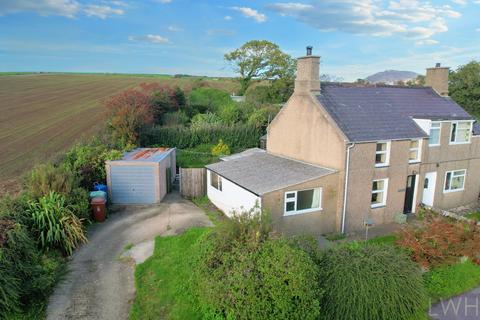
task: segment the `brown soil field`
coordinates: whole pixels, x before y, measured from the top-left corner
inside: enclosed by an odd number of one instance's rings
[[[26,75],[10,75],[0,76],[0,195],[7,192],[16,193],[19,189],[19,183],[23,174],[37,163],[55,157],[60,151],[64,150],[79,140],[94,135],[104,124],[102,103],[106,98],[128,88],[136,86],[143,82],[167,82],[181,87],[188,90],[199,82],[205,82],[205,85],[224,89],[232,93],[237,87],[233,80],[223,79],[218,80],[212,79],[202,80],[198,78],[174,78],[166,76],[116,75],[92,74],[28,74]]]

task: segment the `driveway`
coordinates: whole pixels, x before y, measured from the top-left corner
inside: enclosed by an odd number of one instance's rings
[[[152,241],[158,235],[173,235],[179,233],[192,226],[212,226],[211,222],[203,211],[190,202],[181,198],[176,192],[168,195],[161,204],[153,206],[130,206],[117,209],[104,223],[95,225],[89,228],[89,242],[76,251],[68,265],[70,270],[65,278],[56,288],[50,299],[47,310],[47,319],[86,319],[117,320],[128,319],[128,315],[131,304],[135,296],[134,277],[134,271],[135,263],[133,259],[121,258],[125,253],[125,246],[134,245],[133,252],[137,246],[143,258],[151,253]]]
[[[474,290],[458,296],[449,299],[443,300],[438,303],[434,305],[430,308],[429,314],[432,319],[439,320],[467,320],[480,319],[480,287]]]

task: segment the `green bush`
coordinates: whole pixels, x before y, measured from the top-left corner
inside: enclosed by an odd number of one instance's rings
[[[223,319],[317,319],[320,310],[319,303],[321,292],[318,288],[318,272],[315,265],[305,252],[290,245],[286,240],[271,238],[271,227],[268,216],[250,211],[222,221],[209,233],[204,236],[197,244],[193,281],[204,318]]]
[[[65,166],[56,166],[50,163],[38,165],[26,176],[24,187],[26,191],[35,198],[43,197],[51,192],[55,192],[63,194],[69,194],[75,188],[79,186],[79,183],[77,175]]]
[[[216,144],[221,138],[233,150],[256,147],[261,135],[261,129],[254,126],[242,124],[237,124],[233,125],[211,125],[200,128],[162,127],[157,126],[144,131],[141,135],[141,146],[150,146],[154,145],[174,147],[182,149],[186,149],[195,147],[201,144]]]
[[[241,116],[241,111],[237,103],[232,103],[223,106],[219,108],[218,115],[219,117],[223,123],[229,124],[233,124],[239,121]]]
[[[211,154],[215,156],[229,155],[231,153],[228,145],[224,143],[222,139],[220,139],[217,145],[213,146],[211,150]]]
[[[231,99],[229,93],[219,89],[205,87],[201,87],[191,91],[188,97],[188,101],[191,108],[197,111],[194,113],[200,113],[211,112],[215,113],[222,107],[234,103]]]
[[[361,320],[390,319],[416,319],[425,312],[427,305],[427,298],[420,270],[409,258],[405,253],[391,246],[372,245],[355,247],[343,246],[330,249],[321,254],[319,261],[320,275],[320,286],[324,291],[324,295],[321,301],[323,319]]]
[[[86,189],[82,188],[76,188],[66,197],[66,201],[68,206],[70,207],[73,214],[85,223],[89,222],[91,215],[89,193]]]
[[[199,113],[192,117],[191,122],[191,129],[198,129],[207,128],[213,125],[222,125],[222,121],[216,114],[209,112],[205,113]]]
[[[189,120],[188,116],[182,111],[177,111],[175,112],[169,112],[164,114],[162,118],[162,122],[163,126],[169,127],[176,126],[182,126],[187,124]]]
[[[67,255],[71,255],[76,247],[86,241],[85,231],[81,219],[74,215],[70,206],[68,206],[64,196],[51,191],[47,196],[42,197],[37,200],[29,201],[27,212],[31,215],[33,222],[33,229],[42,248],[58,248]]]

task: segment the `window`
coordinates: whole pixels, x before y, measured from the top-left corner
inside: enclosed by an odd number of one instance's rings
[[[412,140],[410,141],[409,156],[409,163],[419,162],[420,161],[421,149],[421,140]]]
[[[376,145],[375,166],[377,167],[388,166],[389,161],[390,143],[391,142],[378,142]]]
[[[472,123],[468,121],[465,121],[461,122],[452,122],[451,128],[451,132],[450,143],[452,144],[456,144],[469,143],[470,141],[470,137],[472,129],[472,127],[471,129]]]
[[[451,171],[446,172],[445,183],[444,188],[444,192],[449,192],[462,191],[464,188],[465,178],[466,174],[466,170],[464,168],[463,170],[459,170]]]
[[[298,191],[290,191],[285,193],[285,209],[284,214],[285,216],[321,210],[321,202],[322,188],[311,189]]]
[[[440,141],[441,123],[439,122],[431,122],[429,138],[429,146],[438,146],[440,145]]]
[[[211,171],[210,172],[210,185],[216,189],[220,191],[222,191],[222,177],[217,174]]]
[[[382,179],[380,180],[374,180],[372,185],[371,206],[373,208],[384,206],[385,206],[386,202],[387,193],[388,185],[388,179]]]

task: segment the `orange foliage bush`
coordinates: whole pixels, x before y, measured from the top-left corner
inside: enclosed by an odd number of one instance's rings
[[[477,257],[480,253],[480,229],[476,225],[460,222],[451,222],[445,218],[441,217],[435,217],[425,221],[425,225],[421,228],[412,226],[408,226],[400,232],[397,244],[410,252],[412,260],[427,268],[443,264],[452,264],[458,261],[459,258],[465,256],[469,257],[473,260],[477,260]]]

